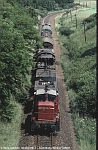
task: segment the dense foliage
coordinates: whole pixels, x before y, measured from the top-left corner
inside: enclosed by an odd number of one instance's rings
[[[72,3],[75,1],[71,0],[59,0],[61,1],[57,0],[17,0],[24,6],[32,6],[37,9],[45,9],[49,11],[53,10],[57,10],[63,8],[67,8],[65,7],[69,4],[67,3]]]
[[[88,115],[95,117],[96,107],[96,37],[94,33],[95,33],[96,19],[96,14],[94,14],[90,16],[90,17],[83,20],[86,24],[86,29],[88,41],[85,43],[84,44],[84,39],[81,39],[81,36],[80,36],[83,32],[81,28],[81,24],[80,23],[80,28],[75,32],[76,29],[74,29],[74,24],[69,27],[66,23],[66,30],[65,28],[63,24],[63,23],[59,30],[60,34],[63,35],[63,49],[61,59],[62,57],[62,65],[64,70],[65,78],[69,94],[70,103],[71,111],[74,113],[78,113],[83,116]],[[68,62],[64,62],[65,59],[65,57]],[[64,18],[61,19],[64,21]]]
[[[28,86],[27,77],[27,73],[28,75],[30,71],[29,68],[33,66],[33,62],[31,53],[33,52],[27,47],[35,48],[40,44],[40,40],[38,31],[37,30],[34,26],[38,24],[38,16],[35,11],[34,8],[30,7],[26,8],[23,7],[18,5],[17,3],[12,3],[16,1],[3,0],[0,0],[0,111],[1,119],[11,121],[11,120],[14,116],[14,110],[15,106],[14,101],[18,101],[17,102],[21,100],[21,98],[27,97],[26,86]]]
[[[96,82],[96,13],[90,16],[89,15],[86,10],[78,10],[77,13],[73,11],[71,17],[71,14],[63,14],[61,18],[57,18],[58,24],[56,26],[60,28],[57,31],[61,34],[57,34],[60,36],[60,41],[62,49],[61,54],[61,64],[64,72],[65,82],[67,86],[70,107],[74,128],[75,133],[79,147],[80,150],[89,150],[96,149],[96,113]],[[66,35],[66,32],[68,32],[71,31],[69,35]],[[85,24],[85,35],[84,33],[84,22]],[[86,35],[86,40],[85,42],[85,37]],[[77,16],[77,21],[76,19]],[[77,22],[77,27],[76,25]]]
[[[59,30],[62,36],[63,35],[68,36],[74,32],[67,27],[64,27],[64,26],[59,29]]]

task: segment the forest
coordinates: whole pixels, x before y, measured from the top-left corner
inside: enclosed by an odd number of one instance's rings
[[[34,49],[39,45],[41,45],[41,40],[39,36],[39,28],[35,29],[37,28],[34,26],[38,26],[39,23],[38,16],[42,16],[46,15],[49,10],[55,10],[56,6],[58,6],[58,10],[62,8],[62,2],[66,7],[67,0],[66,1],[48,0],[0,0],[0,29],[0,69],[0,100],[0,112],[1,120],[6,121],[11,121],[12,118],[14,118],[14,110],[15,106],[14,101],[23,103],[21,99],[26,99],[28,95],[27,93],[26,86],[28,86],[28,83],[27,76],[30,72],[29,68],[34,65],[32,56],[30,55],[31,51],[28,47],[32,47],[32,49]]]
[[[30,53],[27,47],[28,45],[33,47],[34,48],[36,47],[37,43],[40,43],[40,38],[38,32],[38,31],[34,26],[38,24],[38,19],[37,15],[38,15],[33,8],[27,7],[29,8],[25,8],[20,5],[19,5],[13,1],[12,2],[0,0],[0,29],[1,27],[0,34],[0,69],[0,98],[0,112],[1,120],[6,121],[11,121],[12,118],[14,118],[15,101],[17,102],[21,102],[21,97],[22,99],[26,97],[27,97],[26,85],[27,86],[28,85],[26,76],[29,72],[28,68],[33,65],[32,56],[31,58]]]
[[[62,1],[56,0],[18,0],[19,2],[19,4],[20,2],[22,6],[32,6],[36,9],[45,9],[49,11],[54,10],[58,10],[63,8],[67,8],[66,7],[68,3],[72,3],[75,1],[73,0],[60,0]]]

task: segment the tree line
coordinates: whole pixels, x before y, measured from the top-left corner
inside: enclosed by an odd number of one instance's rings
[[[38,23],[38,15],[33,7],[28,7],[26,8],[22,6],[14,1],[6,0],[0,0],[0,112],[1,120],[6,121],[11,121],[11,120],[14,116],[14,110],[15,106],[14,101],[21,102],[25,102],[20,100],[23,99],[27,97],[28,96],[28,92],[26,91],[26,87],[29,85],[27,77],[30,71],[29,68],[33,66],[34,65],[32,57],[32,56],[29,54],[33,52],[27,47],[30,46],[34,49],[41,43],[41,40],[39,34],[39,30],[34,27],[39,24]]]
[[[62,1],[54,0],[0,0],[0,112],[1,120],[6,121],[11,121],[12,118],[14,118],[14,110],[15,106],[14,101],[20,102],[24,102],[25,101],[21,99],[25,99],[28,95],[26,88],[29,85],[27,77],[30,71],[29,68],[34,65],[33,59],[31,55],[32,52],[29,47],[33,48],[31,49],[37,49],[35,48],[41,46],[41,40],[39,34],[39,29],[36,29],[36,27],[39,23],[38,16],[42,16],[46,15],[48,11],[61,9],[66,7],[67,3],[70,2],[67,0],[60,0]],[[73,0],[69,0],[72,2],[73,4]]]
[[[19,2],[20,3],[24,6],[32,6],[36,9],[45,9],[49,11],[54,10],[65,8],[67,7],[65,6],[69,3],[73,3],[75,1],[73,0],[59,0],[61,1],[57,0],[18,0]]]

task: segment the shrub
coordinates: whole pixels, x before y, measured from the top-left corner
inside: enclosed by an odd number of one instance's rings
[[[87,23],[92,23],[90,22],[96,23],[96,13],[92,15],[89,15],[91,16],[83,20]]]
[[[70,36],[70,34],[74,33],[73,32],[72,30],[67,27],[61,27],[59,30],[61,35]]]

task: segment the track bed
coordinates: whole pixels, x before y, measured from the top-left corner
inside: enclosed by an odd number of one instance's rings
[[[57,82],[58,86],[59,96],[60,116],[60,132],[56,135],[58,136],[48,135],[47,136],[47,132],[43,132],[42,135],[35,133],[37,134],[31,134],[30,131],[30,118],[31,112],[30,110],[25,113],[24,114],[24,119],[26,123],[25,127],[22,131],[22,133],[19,145],[20,149],[21,150],[21,147],[25,147],[24,148],[23,150],[25,150],[27,146],[27,149],[40,149],[45,150],[50,148],[50,150],[55,149],[64,149],[69,150],[67,149],[74,150],[78,150],[78,146],[76,142],[76,138],[75,137],[72,123],[71,118],[70,110],[69,109],[68,96],[67,91],[65,86],[64,81],[63,71],[60,64],[60,47],[58,43],[57,34],[56,36],[55,29],[54,21],[55,17],[60,13],[55,13],[46,17],[42,22],[43,24],[43,21],[46,22],[50,22],[53,32],[52,36],[54,41],[54,49],[56,58],[56,62],[58,62],[56,65]],[[32,102],[32,101],[30,100],[27,105],[26,107],[27,111],[29,107]]]

